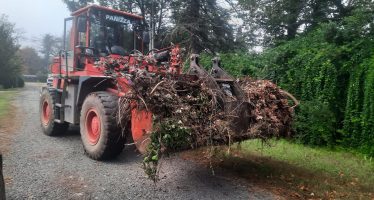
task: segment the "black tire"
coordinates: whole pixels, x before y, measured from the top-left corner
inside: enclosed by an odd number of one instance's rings
[[[91,158],[97,160],[104,160],[114,158],[122,152],[125,142],[125,135],[121,133],[121,128],[117,125],[116,116],[118,109],[118,97],[106,92],[94,92],[87,96],[82,106],[80,118],[80,125],[81,137],[86,154]],[[97,123],[95,124],[92,123],[94,116]]]
[[[3,176],[3,172],[2,167],[3,165],[2,160],[2,156],[0,153],[0,200],[5,200],[5,184]]]
[[[49,89],[44,88],[41,93],[39,111],[41,127],[45,135],[51,136],[55,136],[60,135],[66,132],[69,127],[69,123],[66,122],[62,123],[55,122],[55,106],[54,108],[55,102],[55,93],[52,91],[47,90]],[[43,111],[46,102],[49,106],[49,108],[47,112],[48,116],[44,115],[45,111]]]

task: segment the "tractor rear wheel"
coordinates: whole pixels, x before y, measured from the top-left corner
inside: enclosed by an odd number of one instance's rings
[[[45,135],[52,136],[60,135],[61,134],[66,132],[69,126],[69,124],[65,122],[61,123],[55,122],[55,106],[54,108],[55,100],[55,95],[53,91],[49,91],[48,89],[43,89],[41,94],[40,101],[40,115],[41,127]]]
[[[124,148],[125,140],[125,135],[122,134],[121,128],[117,125],[116,118],[116,114],[118,110],[118,97],[107,92],[94,92],[87,96],[82,106],[80,118],[80,124],[81,136],[84,148],[89,157],[96,160],[103,160],[113,158],[120,154]]]

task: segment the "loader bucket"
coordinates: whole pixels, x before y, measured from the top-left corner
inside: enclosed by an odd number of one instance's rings
[[[234,123],[229,125],[237,132],[244,132],[248,130],[250,123],[249,103],[245,98],[244,92],[234,78],[227,73],[220,65],[220,59],[216,57],[212,59],[212,67],[210,73],[209,73],[203,68],[199,65],[199,56],[196,54],[192,54],[190,61],[190,69],[187,73],[197,75],[201,79],[206,82],[209,87],[215,92],[216,96],[221,108],[225,113],[226,115],[231,116],[237,118]]]
[[[147,111],[148,110],[138,110],[137,108],[133,108],[131,112],[131,126],[132,136],[135,144],[140,153],[145,153],[147,149],[146,149],[150,141],[149,138],[150,135],[152,130],[152,125],[153,121],[152,120],[152,113]]]

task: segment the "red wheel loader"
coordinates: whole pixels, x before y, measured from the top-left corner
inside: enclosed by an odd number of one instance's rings
[[[59,56],[54,59],[50,69],[53,79],[53,85],[42,88],[40,100],[40,119],[43,132],[50,136],[61,134],[67,130],[70,124],[79,125],[83,145],[85,151],[90,158],[99,160],[111,158],[121,153],[126,141],[134,141],[139,151],[144,153],[147,139],[152,129],[152,112],[145,110],[140,110],[137,106],[133,106],[130,113],[128,127],[124,129],[118,125],[116,117],[119,108],[118,99],[129,92],[134,74],[144,73],[161,75],[179,81],[195,81],[199,79],[204,79],[212,90],[218,91],[216,95],[235,97],[239,105],[232,101],[227,104],[227,109],[240,108],[236,110],[243,110],[242,116],[238,122],[248,126],[246,109],[239,109],[246,105],[243,92],[238,85],[220,66],[219,59],[213,59],[212,69],[209,73],[199,66],[198,55],[192,55],[190,61],[190,68],[186,74],[181,73],[182,64],[179,45],[175,45],[161,50],[152,50],[147,55],[143,54],[144,47],[147,42],[147,35],[143,31],[141,25],[142,17],[132,14],[95,5],[91,5],[74,12],[70,18],[65,19],[64,30],[64,47]],[[226,101],[222,97],[220,101]]]
[[[42,88],[40,99],[40,119],[43,132],[47,135],[52,136],[64,133],[68,128],[70,124],[80,125],[81,136],[84,148],[88,156],[94,159],[106,159],[118,155],[123,149],[126,137],[133,133],[134,140],[141,129],[150,130],[152,122],[149,114],[133,112],[136,118],[131,125],[131,133],[122,133],[117,124],[115,116],[118,108],[117,100],[119,96],[127,91],[126,86],[129,80],[124,76],[120,76],[115,80],[106,73],[113,69],[108,69],[100,63],[110,60],[125,60],[131,63],[133,67],[143,65],[137,61],[137,57],[142,56],[144,42],[140,24],[142,17],[96,5],[92,5],[73,12],[72,17],[64,19],[64,32],[63,49],[58,57],[54,58],[50,69],[53,79],[52,86]],[[127,67],[126,69],[129,74],[137,69]],[[118,66],[122,69],[126,66]]]
[[[161,68],[165,69],[164,64],[169,66],[161,73],[180,74],[180,65],[179,48],[176,46],[162,50],[154,50],[149,58],[156,60],[155,65],[139,59],[145,57],[142,53],[147,35],[143,33],[140,23],[142,17],[132,14],[95,5],[91,5],[72,13],[72,17],[65,19],[64,28],[64,47],[59,56],[54,58],[50,69],[53,79],[52,86],[42,88],[40,99],[40,119],[43,132],[47,135],[51,136],[64,133],[68,129],[69,124],[80,125],[81,136],[84,148],[88,156],[98,160],[111,158],[119,154],[123,149],[126,137],[132,137],[136,144],[143,137],[143,133],[152,130],[152,114],[142,111],[132,110],[131,122],[126,133],[122,132],[116,121],[116,114],[118,110],[118,97],[128,92],[129,76],[139,70],[146,70],[153,73],[159,73]],[[114,69],[109,69],[102,63],[111,61],[121,63],[115,68],[120,69],[117,77],[108,76],[108,71]]]

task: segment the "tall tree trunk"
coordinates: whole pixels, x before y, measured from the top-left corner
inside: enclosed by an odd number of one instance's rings
[[[200,6],[201,8],[200,1],[198,0],[190,0],[190,2],[187,9],[187,15],[189,15],[185,17],[190,19],[186,21],[190,22],[189,23],[189,28],[192,34],[190,39],[191,41],[191,53],[200,53],[201,49],[202,50],[199,40],[198,32],[202,31],[201,30],[201,24],[199,24],[200,12]]]
[[[290,40],[295,38],[297,33],[298,25],[297,23],[296,25],[296,21],[295,23],[291,24],[290,23],[287,27],[287,40]]]
[[[296,34],[297,34],[297,30],[301,24],[299,22],[299,17],[301,12],[301,8],[303,5],[303,0],[291,0],[287,6],[286,5],[288,14],[286,24],[287,33],[286,37],[288,41],[289,40],[295,38]]]

